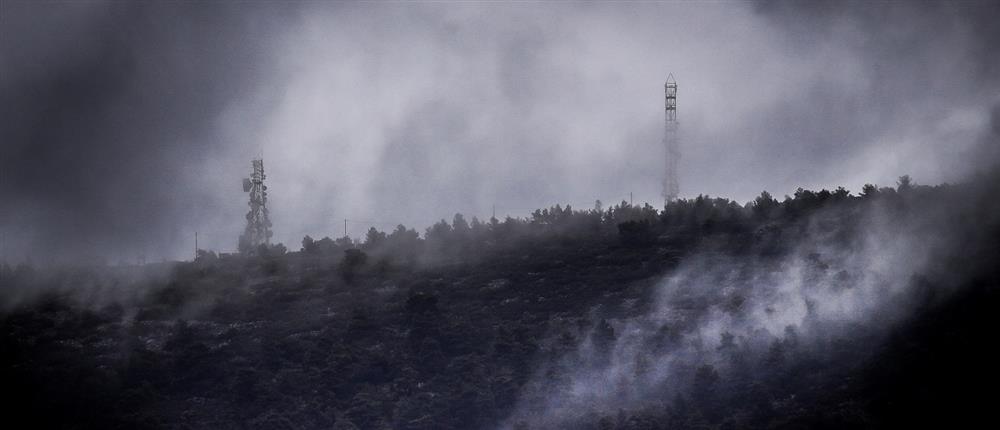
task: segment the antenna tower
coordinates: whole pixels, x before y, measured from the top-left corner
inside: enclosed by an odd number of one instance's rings
[[[665,158],[665,168],[663,186],[663,196],[665,204],[677,199],[679,194],[678,165],[680,154],[678,134],[678,126],[676,106],[677,84],[672,75],[670,73],[665,84],[665,129],[664,136]]]
[[[241,253],[255,253],[260,245],[269,245],[271,235],[271,223],[268,216],[267,201],[267,188],[264,184],[265,176],[262,158],[252,160],[253,171],[250,177],[243,179],[243,191],[249,193],[249,211],[246,215],[247,224],[244,233],[240,236],[238,247]]]

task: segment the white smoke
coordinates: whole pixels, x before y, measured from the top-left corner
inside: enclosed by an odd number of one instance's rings
[[[558,360],[543,364],[530,382],[525,385],[520,402],[503,428],[526,422],[533,428],[561,427],[599,415],[646,408],[661,410],[678,395],[690,396],[698,387],[695,374],[707,365],[723,382],[740,372],[767,373],[769,360],[804,354],[823,354],[825,345],[841,340],[869,342],[880,337],[930,297],[920,279],[934,278],[938,296],[946,295],[952,283],[937,279],[935,262],[942,258],[954,242],[945,232],[945,211],[905,215],[889,206],[895,203],[877,202],[862,209],[860,205],[845,213],[817,213],[798,231],[758,231],[760,243],[794,241],[789,251],[776,258],[762,250],[740,255],[707,249],[684,259],[681,265],[657,284],[648,309],[637,316],[607,320],[614,331],[614,340],[602,349],[601,323],[579,333],[580,342],[566,349]],[[545,348],[559,354],[560,340]]]

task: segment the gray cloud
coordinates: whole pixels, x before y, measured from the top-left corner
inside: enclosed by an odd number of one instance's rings
[[[224,106],[261,79],[262,48],[279,10],[252,10],[222,3],[199,5],[189,3],[3,2],[2,77],[0,87],[2,100],[3,182],[4,209],[0,216],[7,246],[19,250],[41,262],[79,257],[132,258],[148,251],[150,258],[172,256],[191,234],[190,227],[210,209],[215,196],[200,191],[201,173],[191,166],[220,143],[213,138],[216,118]]]
[[[423,226],[457,212],[485,217],[494,203],[502,216],[557,202],[588,206],[596,199],[619,201],[634,192],[638,200],[658,201],[660,177],[663,78],[671,71],[678,77],[683,152],[682,195],[707,193],[747,200],[765,188],[781,196],[799,186],[859,188],[864,182],[888,183],[905,172],[924,183],[956,180],[970,170],[997,95],[997,3],[864,3],[648,4],[480,4],[174,3],[4,3],[2,48],[3,158],[5,207],[0,219],[10,249],[38,257],[55,245],[65,257],[95,254],[128,259],[145,249],[150,258],[188,256],[192,231],[200,231],[204,247],[233,249],[247,207],[238,186],[252,156],[263,153],[268,167],[276,238],[295,248],[302,235],[340,235],[343,218]],[[368,225],[351,223],[351,234],[358,237]]]

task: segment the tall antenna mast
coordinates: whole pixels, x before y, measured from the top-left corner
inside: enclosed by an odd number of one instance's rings
[[[678,126],[676,106],[677,84],[672,75],[670,73],[665,84],[665,129],[664,136],[665,158],[665,168],[663,186],[663,196],[665,204],[677,199],[679,194],[678,163],[680,158],[680,154],[678,134]]]
[[[249,193],[249,211],[246,215],[247,224],[244,233],[240,236],[238,247],[241,253],[255,253],[260,245],[269,245],[272,233],[270,228],[272,224],[269,219],[267,205],[267,187],[263,184],[266,178],[262,159],[252,159],[253,172],[250,177],[243,179],[243,191]]]

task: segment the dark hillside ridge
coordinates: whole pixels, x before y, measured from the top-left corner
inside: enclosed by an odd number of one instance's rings
[[[364,242],[304,238],[301,251],[288,252],[281,246],[258,249],[254,255],[219,256],[206,251],[194,262],[163,267],[46,269],[3,266],[0,324],[0,373],[7,410],[37,428],[295,428],[380,429],[566,428],[601,429],[706,428],[893,428],[909,424],[953,425],[990,417],[992,397],[978,394],[1000,383],[991,340],[999,302],[997,178],[989,177],[968,185],[913,186],[906,177],[896,189],[867,187],[860,197],[843,191],[800,191],[780,202],[765,193],[747,205],[706,197],[673,202],[662,211],[626,204],[583,211],[559,207],[536,211],[530,218],[466,222],[462,216],[429,227],[424,239],[402,226],[389,234],[372,230]],[[715,316],[746,322],[773,279],[794,260],[806,279],[832,280],[846,290],[860,275],[840,262],[872,239],[871,226],[901,226],[901,233],[926,241],[930,260],[904,279],[898,317],[869,317],[845,322],[849,329],[806,321],[775,336],[758,329],[745,336],[727,332],[700,340]],[[570,387],[581,376],[614,366],[631,333],[638,333],[644,369],[671,360],[669,379],[630,375],[619,399],[580,407]],[[716,291],[667,282],[701,264],[726,276]],[[644,330],[665,309],[682,318]],[[720,286],[754,281],[754,292]],[[809,316],[818,304],[806,301]]]

